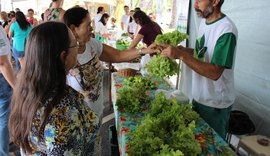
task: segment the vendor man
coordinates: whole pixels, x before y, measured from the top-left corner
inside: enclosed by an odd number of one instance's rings
[[[234,77],[233,72],[234,60],[237,38],[237,29],[234,24],[225,14],[221,12],[221,7],[224,1],[225,0],[195,0],[194,7],[198,16],[203,18],[199,27],[198,36],[196,42],[195,49],[180,47],[167,46],[162,52],[163,55],[173,58],[179,58],[193,70],[192,81],[192,91],[194,110],[198,112],[203,119],[212,127],[214,128],[221,137],[225,138],[228,126],[228,122],[232,105],[235,99],[234,90]]]

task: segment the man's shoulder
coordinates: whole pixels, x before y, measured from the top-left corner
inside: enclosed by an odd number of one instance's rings
[[[228,17],[226,16],[220,21],[219,26],[220,27],[218,28],[223,29],[223,31],[230,32],[234,33],[235,35],[239,34],[237,32],[237,28],[233,21]]]

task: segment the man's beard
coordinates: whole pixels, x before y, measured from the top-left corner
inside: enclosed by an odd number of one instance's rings
[[[210,6],[209,5],[205,11],[203,11],[199,9],[197,9],[195,8],[196,11],[198,16],[203,18],[207,18],[206,19],[213,14],[214,10],[213,7]]]

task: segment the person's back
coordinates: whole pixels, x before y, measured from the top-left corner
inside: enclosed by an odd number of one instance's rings
[[[33,123],[29,137],[34,147],[38,147],[33,151],[34,154],[63,155],[62,149],[66,153],[80,155],[82,156],[87,155],[96,155],[101,151],[98,147],[98,140],[96,140],[98,136],[99,128],[99,119],[94,112],[90,110],[88,106],[83,104],[83,96],[76,91],[70,87],[69,87],[63,90],[64,94],[59,103],[53,109],[50,114],[50,117],[41,133],[38,135],[39,127],[41,127],[41,122],[44,115],[44,109],[46,109],[46,103],[50,101],[50,96],[48,99],[43,105],[44,106],[37,110],[33,119]],[[40,135],[42,136],[40,141],[37,141],[39,136]],[[65,128],[63,132],[60,131]],[[76,153],[72,153],[76,151]],[[62,143],[65,142],[65,144]]]
[[[144,37],[143,36],[143,41],[147,46],[151,45],[154,41],[157,35],[162,34],[162,33],[161,29],[159,25],[155,23],[151,23],[143,25],[142,25],[140,30],[139,30],[138,34],[142,34]]]
[[[44,19],[45,23],[47,21],[62,21],[63,16],[65,12],[66,11],[61,8],[63,3],[63,0],[52,0],[52,6],[46,10],[45,9],[44,15]]]
[[[14,32],[12,39],[13,37],[13,46],[16,50],[20,51],[24,51],[25,43],[29,33],[30,33],[30,32],[32,28],[30,25],[28,26],[26,30],[24,30],[20,27],[18,22],[16,22],[11,25],[10,30]]]

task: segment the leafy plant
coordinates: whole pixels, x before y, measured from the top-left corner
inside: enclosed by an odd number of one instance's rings
[[[130,44],[130,42],[126,40],[122,39],[120,39],[116,41],[116,44],[120,45],[129,46]]]
[[[127,86],[134,88],[138,88],[144,90],[152,89],[152,90],[157,88],[152,81],[144,77],[139,76],[135,76],[124,80],[124,85]]]
[[[158,54],[159,55],[154,56],[150,62],[146,65],[146,68],[150,75],[158,78],[162,78],[171,76],[177,74],[179,70],[179,66],[175,60],[168,58],[162,57]],[[175,46],[177,46],[179,43],[188,38],[188,35],[180,32],[176,30],[175,31],[162,34],[158,35],[155,40],[155,43],[160,43],[169,44]]]
[[[146,65],[145,67],[150,75],[157,78],[162,78],[172,76],[178,73],[179,69],[179,66],[175,60],[168,58],[163,57],[159,54],[158,54],[154,56],[153,56],[152,60],[147,64]]]
[[[125,87],[125,85],[119,92],[119,93],[116,105],[117,105],[119,110],[124,110],[124,112],[129,113],[136,113],[142,111],[142,107],[141,104],[145,102],[147,99],[145,93],[146,92],[138,88]]]
[[[153,101],[152,100],[151,107],[149,113],[145,116],[140,125],[133,131],[129,133],[131,139],[127,143],[129,147],[127,153],[130,155],[135,156],[139,155],[146,156],[151,156],[166,155],[170,156],[179,155],[195,156],[202,152],[198,141],[195,140],[194,132],[195,126],[195,121],[199,116],[196,112],[192,111],[190,104],[184,104],[178,105],[176,99],[167,99],[163,93],[159,93]]]
[[[145,77],[135,76],[136,77],[131,77],[127,79],[124,80],[124,84],[122,89],[119,92],[117,103],[118,109],[123,110],[128,113],[136,113],[142,111],[142,107],[143,108],[141,104],[146,102],[148,100],[146,95],[145,91],[149,89],[156,89],[156,87],[153,82],[146,78]]]
[[[163,34],[157,35],[156,40],[155,38],[155,43],[162,43],[169,44],[175,46],[176,46],[184,40],[188,38],[188,35],[179,31],[176,30],[174,31]]]

